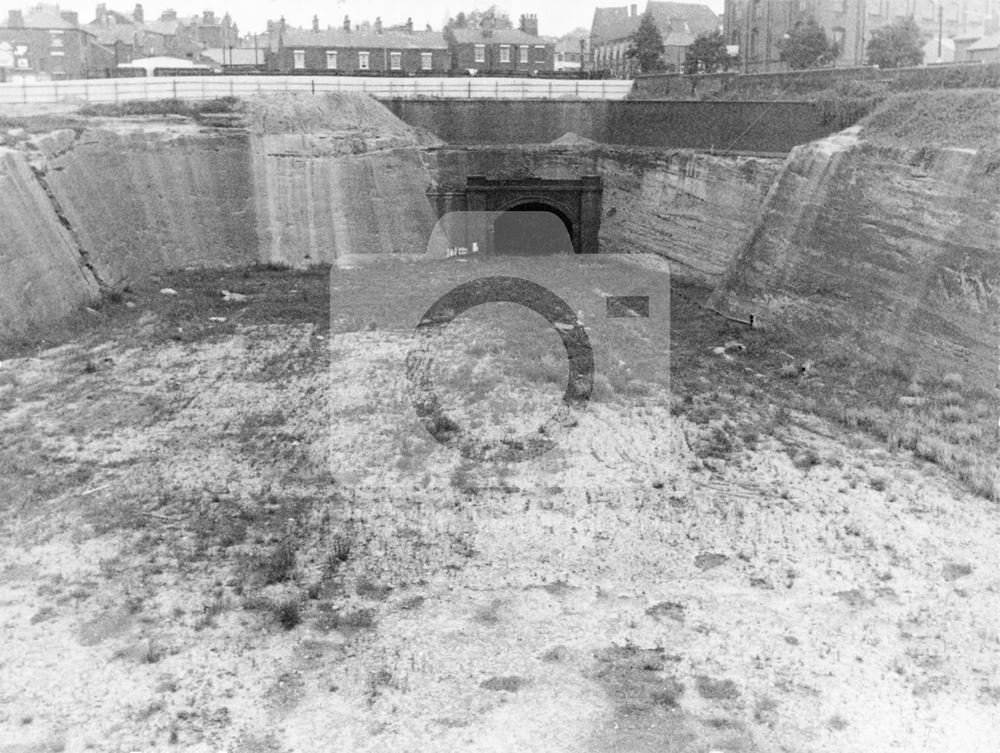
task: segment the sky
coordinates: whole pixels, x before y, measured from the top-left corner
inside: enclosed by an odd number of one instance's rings
[[[407,17],[413,18],[415,28],[422,29],[427,23],[439,31],[447,18],[463,11],[489,7],[491,0],[422,0],[418,2],[395,0],[241,0],[158,0],[154,3],[147,0],[143,3],[146,19],[157,18],[165,8],[173,8],[183,15],[200,14],[203,10],[212,9],[220,16],[228,11],[240,28],[241,33],[264,31],[267,19],[277,19],[283,14],[290,26],[310,27],[313,14],[319,15],[321,27],[340,25],[346,13],[355,23],[380,16],[386,25],[404,23]],[[539,34],[558,36],[580,27],[590,28],[595,5],[575,0],[500,0],[495,4],[507,11],[515,24],[522,13],[534,13],[539,17]],[[87,23],[95,17],[96,0],[63,0],[58,3],[62,10],[74,10],[79,13],[81,23]],[[0,0],[4,3],[2,17],[6,20],[8,8],[26,8],[38,4],[38,0]],[[103,0],[109,8],[122,12],[131,12],[137,0]],[[703,0],[705,4],[721,15],[724,0]],[[630,4],[631,0],[607,0],[600,5],[619,6]],[[641,11],[645,6],[645,0],[637,0]],[[55,4],[56,0],[48,0],[45,4]]]

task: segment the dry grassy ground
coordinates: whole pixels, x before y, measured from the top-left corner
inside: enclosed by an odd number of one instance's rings
[[[0,658],[0,751],[98,750],[399,751],[992,751],[1000,748],[997,518],[995,500],[996,396],[970,392],[956,373],[924,377],[823,356],[805,378],[794,367],[823,349],[731,323],[698,306],[708,291],[668,279],[656,268],[614,260],[584,271],[553,261],[539,273],[573,306],[592,334],[598,368],[592,402],[556,450],[532,464],[472,463],[436,444],[413,418],[398,378],[417,316],[454,282],[511,267],[457,262],[301,272],[270,269],[177,273],[116,294],[53,332],[36,332],[0,352],[0,599],[4,650]],[[526,431],[563,393],[565,359],[552,329],[509,305],[498,318],[469,314],[435,345],[437,376],[449,409],[471,426]],[[622,322],[601,317],[603,295],[644,291],[669,305],[669,321]]]

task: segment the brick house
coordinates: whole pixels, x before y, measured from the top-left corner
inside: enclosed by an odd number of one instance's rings
[[[720,19],[707,5],[696,3],[664,2],[649,0],[646,10],[652,14],[663,39],[665,49],[662,59],[667,69],[679,69],[686,55],[687,48],[697,36],[720,29]],[[591,29],[591,48],[595,69],[610,71],[613,75],[624,78],[632,76],[635,72],[635,65],[627,56],[631,36],[639,27],[641,16],[635,3],[629,6],[596,8]]]
[[[927,38],[957,39],[982,36],[997,30],[1000,19],[1000,0],[950,0],[946,3],[935,0],[726,0],[724,18],[726,40],[729,44],[739,46],[741,69],[746,72],[784,71],[788,67],[780,60],[779,41],[798,25],[812,18],[824,29],[829,39],[838,45],[840,53],[835,65],[853,66],[865,65],[867,57],[867,45],[875,30],[908,18],[913,20]],[[961,60],[966,46],[956,53],[956,59]]]
[[[538,36],[537,16],[532,15],[521,16],[520,29],[472,28],[452,28],[447,32],[452,58],[452,69],[457,70],[466,70],[478,73],[528,73],[551,72],[555,70],[555,43]]]
[[[130,62],[137,58],[165,55],[172,51],[171,40],[164,34],[149,28],[144,22],[144,14],[142,4],[137,4],[131,14],[110,10],[104,3],[97,5],[94,19],[83,27],[94,35],[99,44],[113,51],[115,64]]]
[[[280,28],[278,34],[272,37],[268,59],[268,69],[282,73],[316,73],[333,71],[346,74],[385,74],[412,75],[447,72],[450,64],[448,45],[442,32],[412,30],[412,23],[392,29],[383,29],[380,19],[370,26],[351,28],[350,19],[346,17],[341,28],[321,30],[315,17],[312,30]]]
[[[60,10],[54,6],[37,6],[25,13],[19,10],[11,10],[6,22],[0,26],[0,43],[4,52],[4,65],[0,72],[0,78],[64,79],[107,76],[114,65],[113,52],[97,43],[95,35],[80,26],[76,12]]]
[[[181,17],[172,8],[162,11],[160,18],[143,23],[144,29],[150,32],[163,35],[166,41],[168,55],[190,59],[197,59],[200,52],[207,48],[217,48],[239,45],[239,29],[227,14],[219,20],[212,11],[205,11],[201,16]]]

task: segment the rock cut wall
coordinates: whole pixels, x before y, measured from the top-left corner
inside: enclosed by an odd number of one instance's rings
[[[765,197],[782,163],[780,159],[737,156],[723,157],[687,151],[647,149],[624,149],[593,144],[589,146],[516,148],[490,147],[444,148],[429,153],[428,160],[438,190],[461,190],[468,175],[480,174],[492,178],[534,177],[548,179],[574,179],[584,175],[601,175],[603,190],[600,248],[602,253],[655,253],[671,261],[676,273],[714,284],[753,232]]]
[[[78,246],[63,224],[43,186],[36,177],[26,155],[22,152],[0,149],[0,214],[2,230],[0,234],[0,338],[7,339],[23,332],[34,322],[54,320],[69,313],[81,304],[95,298],[99,292],[96,278],[87,266]]]
[[[353,154],[330,150],[330,143],[308,136],[282,134],[253,137],[252,146],[254,165],[257,226],[261,260],[298,266],[332,262],[353,255],[390,254],[415,254],[424,252],[435,220],[426,192],[431,182],[420,150],[413,147],[397,147]]]
[[[39,142],[45,156],[45,179],[101,278],[108,283],[139,279],[166,269],[247,264],[257,259],[254,178],[247,134],[223,130],[203,131],[193,126],[137,123],[87,129],[70,145],[58,133]]]
[[[925,370],[961,370],[989,388],[997,383],[1000,330],[1000,171],[995,151],[955,147],[896,148],[868,143],[857,128],[794,150],[770,194],[756,233],[728,269],[713,297],[712,304],[740,315],[755,313],[762,321],[781,324],[843,352],[859,348],[885,360],[896,359]]]

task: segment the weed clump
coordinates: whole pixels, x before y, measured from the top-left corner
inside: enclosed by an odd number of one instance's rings
[[[287,631],[292,630],[302,622],[301,607],[299,601],[294,597],[290,597],[275,604],[273,608],[275,617],[279,624]]]
[[[272,548],[270,552],[261,559],[260,563],[261,573],[265,585],[270,585],[287,581],[292,577],[296,563],[296,550],[290,541],[283,541]]]

